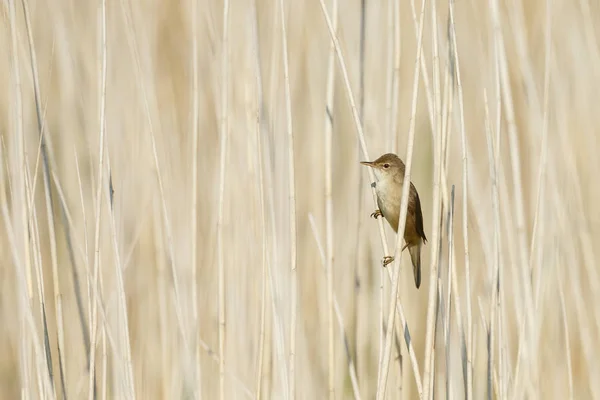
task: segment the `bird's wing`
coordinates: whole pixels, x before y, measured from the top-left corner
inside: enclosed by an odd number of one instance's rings
[[[420,200],[418,193],[412,182],[411,181],[410,187],[410,191],[414,194],[415,202],[415,227],[418,234],[423,240],[426,244],[427,240],[424,230],[423,223],[423,218]]]

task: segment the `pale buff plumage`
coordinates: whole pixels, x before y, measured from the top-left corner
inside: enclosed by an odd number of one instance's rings
[[[374,183],[377,195],[378,209],[371,215],[376,218],[382,214],[397,234],[402,190],[404,180],[405,168],[403,161],[394,154],[388,153],[371,162],[364,161],[360,163],[373,168],[378,172],[379,180]],[[402,250],[408,247],[411,258],[416,287],[420,288],[421,278],[421,259],[420,255],[422,245],[427,242],[423,227],[423,219],[420,201],[416,188],[411,181],[409,194],[408,209],[404,234],[405,245]],[[384,266],[393,261],[393,257],[385,256]]]

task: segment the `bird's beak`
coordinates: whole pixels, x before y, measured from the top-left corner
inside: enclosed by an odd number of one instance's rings
[[[361,161],[360,164],[371,167],[374,167],[373,162],[367,161]]]

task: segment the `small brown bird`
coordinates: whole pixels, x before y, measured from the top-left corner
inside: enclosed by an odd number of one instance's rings
[[[397,234],[401,200],[405,171],[405,165],[401,159],[394,154],[388,153],[371,162],[362,160],[361,164],[374,168],[379,176],[379,180],[371,185],[376,188],[378,208],[370,215],[376,219],[382,214]],[[404,237],[405,244],[401,251],[408,247],[412,262],[416,287],[420,288],[421,278],[421,245],[427,242],[423,227],[423,219],[420,201],[417,190],[411,181]],[[386,256],[383,262],[385,266],[393,261],[394,257]]]

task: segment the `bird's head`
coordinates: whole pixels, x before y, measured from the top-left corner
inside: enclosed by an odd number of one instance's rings
[[[372,161],[361,161],[360,164],[373,168],[377,172],[381,179],[386,179],[389,177],[397,177],[403,179],[405,171],[405,166],[403,162],[399,157],[392,153],[387,153]]]

